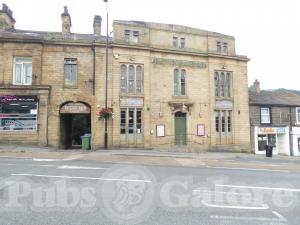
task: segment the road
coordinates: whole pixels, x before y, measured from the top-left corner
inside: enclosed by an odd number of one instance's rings
[[[299,162],[284,161],[229,159],[194,167],[165,165],[140,165],[132,163],[109,163],[76,159],[71,160],[19,158],[0,157],[0,224],[24,225],[62,224],[98,224],[109,225],[113,224],[174,225],[204,224],[239,225],[257,224],[262,225],[298,225],[300,220],[300,183]],[[269,164],[267,168],[257,166]]]

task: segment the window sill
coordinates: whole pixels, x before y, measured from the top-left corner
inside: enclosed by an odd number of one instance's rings
[[[63,86],[64,89],[78,89],[77,85],[76,87],[68,86],[67,86]]]

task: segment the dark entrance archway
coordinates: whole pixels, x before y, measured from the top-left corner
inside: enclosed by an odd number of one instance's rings
[[[69,102],[62,105],[60,109],[60,147],[64,149],[73,149],[80,148],[82,143],[81,142],[81,137],[85,134],[91,134],[91,112],[90,107],[88,104],[80,102]]]

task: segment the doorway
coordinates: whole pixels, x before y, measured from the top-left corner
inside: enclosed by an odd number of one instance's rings
[[[82,143],[81,142],[81,136],[87,134],[91,134],[91,120],[90,107],[83,103],[75,103],[71,102],[66,104],[61,107],[60,112],[60,147],[64,149],[77,149],[81,148]]]
[[[175,115],[175,145],[186,145],[186,113],[178,112],[176,112]]]

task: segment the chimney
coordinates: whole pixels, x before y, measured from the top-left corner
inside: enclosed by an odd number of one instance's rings
[[[64,13],[61,14],[62,24],[62,35],[65,36],[70,34],[71,32],[70,33],[71,25],[71,18],[69,12],[68,14],[68,10],[67,6],[64,6]]]
[[[101,34],[101,26],[102,20],[101,16],[97,15],[95,15],[94,18],[93,26],[94,30],[94,35],[100,36]]]
[[[260,93],[260,82],[256,79],[253,84],[251,88],[252,91],[256,93]]]
[[[2,4],[2,9],[0,11],[0,31],[4,31],[14,29],[15,22],[16,22],[14,18],[13,17],[12,12],[6,4]]]

